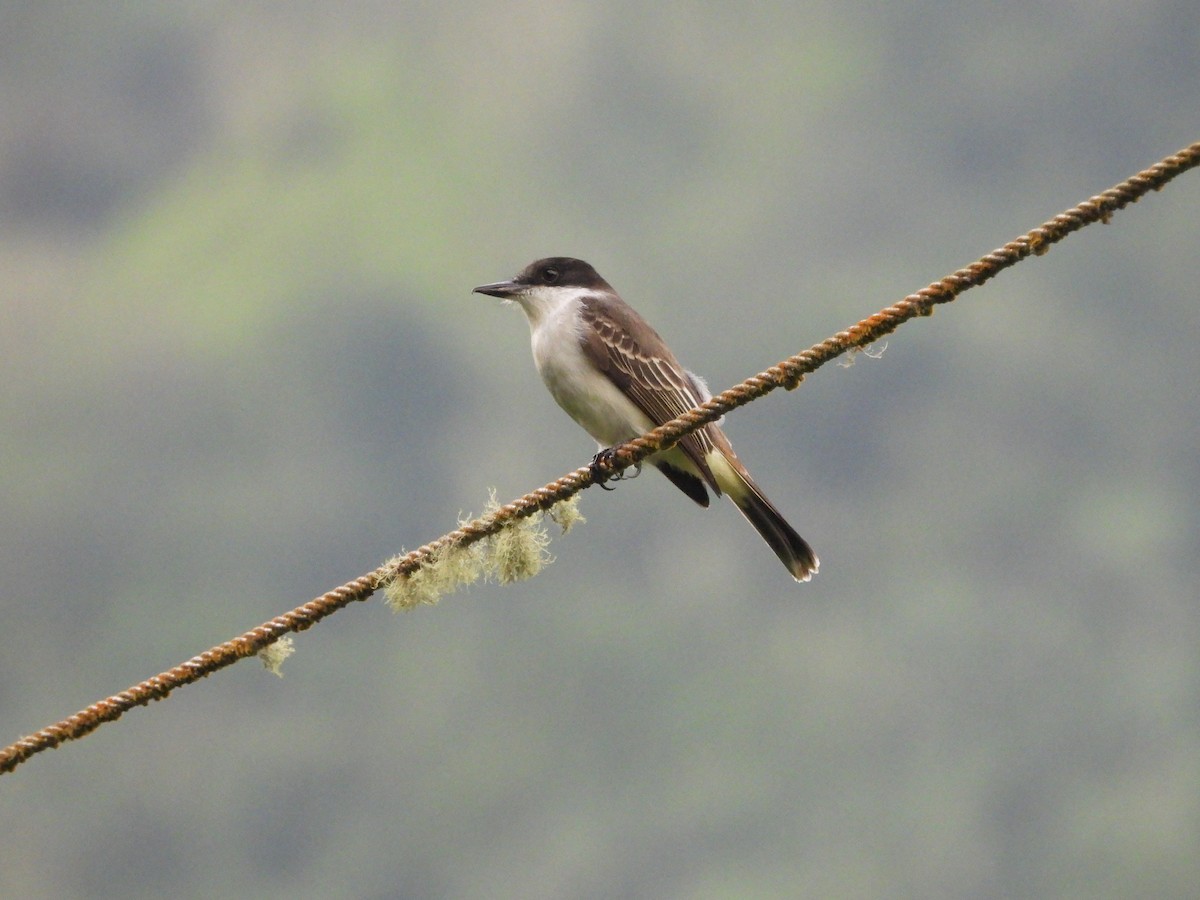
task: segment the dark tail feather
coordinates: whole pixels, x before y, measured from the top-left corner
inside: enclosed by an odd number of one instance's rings
[[[819,560],[809,545],[788,523],[752,480],[734,452],[723,432],[710,425],[707,435],[713,446],[704,458],[703,477],[658,459],[653,462],[674,484],[701,506],[709,506],[705,482],[718,496],[724,491],[741,512],[782,562],[794,579],[801,582],[809,581],[819,568]]]
[[[749,479],[742,478],[748,490],[738,496],[730,495],[738,509],[775,553],[795,579],[802,582],[809,581],[819,568],[819,559],[808,544],[788,523],[779,512]]]
[[[699,505],[706,508],[709,506],[709,497],[703,480],[698,476],[663,461],[655,461],[654,465],[677,487]]]

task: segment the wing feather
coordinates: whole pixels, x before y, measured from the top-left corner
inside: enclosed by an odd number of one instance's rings
[[[616,298],[593,295],[583,298],[580,316],[587,327],[581,329],[581,346],[593,363],[658,426],[677,417],[710,398],[700,381],[682,367],[655,331],[628,305]],[[705,427],[681,440],[679,446],[696,465],[709,485],[719,494],[719,489],[705,459],[715,444],[709,428]],[[633,333],[647,335],[646,346],[639,345]]]

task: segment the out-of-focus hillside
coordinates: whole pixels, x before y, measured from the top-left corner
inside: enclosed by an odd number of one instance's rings
[[[1074,6],[957,4],[697,6],[320,3],[293,4],[8,4],[0,21],[0,448],[0,721],[10,742],[445,532],[496,488],[503,501],[585,462],[594,449],[537,383],[523,316],[469,290],[551,253],[588,258],[717,390],[810,345],[1197,138],[1200,13],[1191,2]],[[897,334],[880,360],[861,358],[728,417],[739,454],[823,558],[818,579],[796,587],[728,504],[703,514],[655,474],[582,498],[588,523],[551,546],[557,562],[529,584],[479,587],[402,618],[364,604],[300,636],[280,682],[248,662],[0,778],[8,821],[1,896],[749,897],[1185,897],[1200,877],[1200,614],[1196,214],[1200,179],[1193,175]]]

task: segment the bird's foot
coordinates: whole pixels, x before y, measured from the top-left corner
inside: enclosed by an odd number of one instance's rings
[[[642,465],[641,460],[634,464],[632,474],[626,475],[626,469],[615,469],[615,453],[613,448],[607,448],[595,454],[590,465],[590,471],[593,482],[605,490],[615,490],[605,483],[610,480],[617,481],[635,478],[641,473]]]

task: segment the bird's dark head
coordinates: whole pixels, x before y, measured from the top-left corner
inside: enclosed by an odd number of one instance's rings
[[[511,280],[476,287],[473,291],[510,300],[540,288],[563,288],[567,289],[606,290],[611,292],[611,288],[589,263],[579,259],[567,257],[549,257],[531,263]]]

